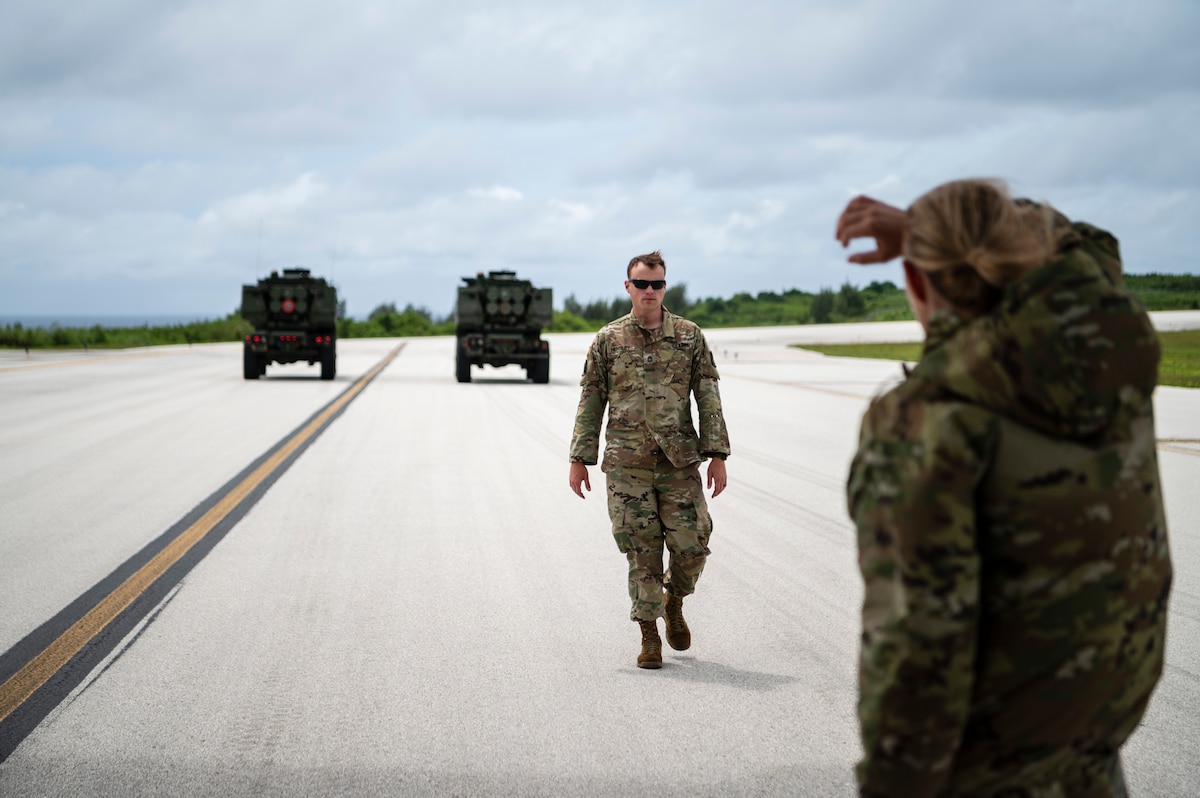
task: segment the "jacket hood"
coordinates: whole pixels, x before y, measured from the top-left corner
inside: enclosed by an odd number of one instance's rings
[[[1124,286],[1116,240],[1110,234],[1077,222],[1064,237],[1056,257],[1008,287],[994,312],[969,321],[949,312],[936,312],[930,320],[923,356],[913,373],[954,395],[1048,435],[1080,440],[1092,438],[1145,411],[1157,382],[1160,351],[1157,335],[1143,306]]]

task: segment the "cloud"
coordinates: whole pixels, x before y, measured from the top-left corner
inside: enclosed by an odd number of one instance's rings
[[[197,302],[226,313],[241,282],[271,268],[299,264],[334,275],[355,314],[387,301],[448,308],[459,277],[482,268],[508,268],[581,299],[616,296],[628,258],[660,247],[694,296],[868,282],[884,274],[850,268],[832,238],[833,223],[850,189],[902,204],[945,179],[984,174],[1115,230],[1133,263],[1162,271],[1195,271],[1200,174],[1193,143],[1200,116],[1200,6],[1190,0],[971,3],[868,0],[740,3],[708,0],[688,5],[614,0],[601,11],[583,0],[487,2],[270,0],[158,3],[142,0],[99,0],[64,17],[28,2],[7,10],[0,41],[0,313],[102,301],[121,314],[131,302]]]
[[[557,216],[562,219],[572,222],[585,222],[594,218],[595,214],[594,210],[584,203],[576,202],[569,202],[555,198],[550,200],[550,207],[557,212]]]
[[[468,196],[474,198],[491,199],[503,202],[513,202],[521,200],[525,197],[519,190],[510,187],[497,185],[489,188],[471,188],[466,192]]]
[[[309,206],[329,189],[312,173],[304,173],[289,184],[275,190],[258,190],[221,200],[202,213],[199,219],[200,225],[204,226],[221,224],[239,226],[260,222],[265,219],[275,220],[293,215]]]
[[[786,206],[782,201],[768,199],[757,201],[755,210],[748,212],[735,212],[730,214],[725,229],[752,231],[779,218],[785,212]]]
[[[877,181],[861,189],[848,189],[846,193],[851,197],[862,195],[872,195],[876,196],[888,194],[891,190],[898,188],[901,184],[900,178],[894,174],[890,174]]]

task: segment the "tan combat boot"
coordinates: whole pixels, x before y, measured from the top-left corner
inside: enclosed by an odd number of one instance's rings
[[[665,617],[667,642],[672,648],[678,651],[687,650],[691,644],[691,638],[690,631],[682,612],[682,597],[677,597],[668,590],[665,605]]]
[[[661,639],[658,632],[656,619],[649,621],[639,621],[642,633],[642,647],[641,652],[637,658],[637,664],[639,668],[652,669],[658,669],[662,667],[661,644]]]

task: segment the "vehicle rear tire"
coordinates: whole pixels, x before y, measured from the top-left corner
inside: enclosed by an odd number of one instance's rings
[[[321,358],[321,380],[329,381],[334,379],[336,375],[336,351],[331,348],[322,351]]]
[[[259,361],[257,354],[249,349],[244,349],[243,374],[245,380],[255,380],[262,374],[264,370]]]
[[[464,354],[460,346],[457,351],[456,360],[456,378],[459,383],[471,383],[471,365],[470,361]]]
[[[545,384],[549,383],[550,369],[549,343],[545,343],[545,353],[543,357],[531,363],[527,371],[529,378],[536,384]]]
[[[546,341],[541,341],[541,358],[532,362],[529,366],[529,379],[532,379],[535,384],[544,385],[550,381],[550,342]]]

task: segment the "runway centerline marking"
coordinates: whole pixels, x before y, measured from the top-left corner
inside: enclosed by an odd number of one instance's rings
[[[249,510],[240,506],[265,482],[279,477],[290,465],[289,460],[321,433],[404,348],[403,342],[360,378],[274,448],[269,455],[231,488],[224,488],[206,501],[215,503],[115,588],[109,592],[0,686],[0,762],[6,757],[36,724],[23,730],[6,728],[6,722],[135,602],[236,510]]]

